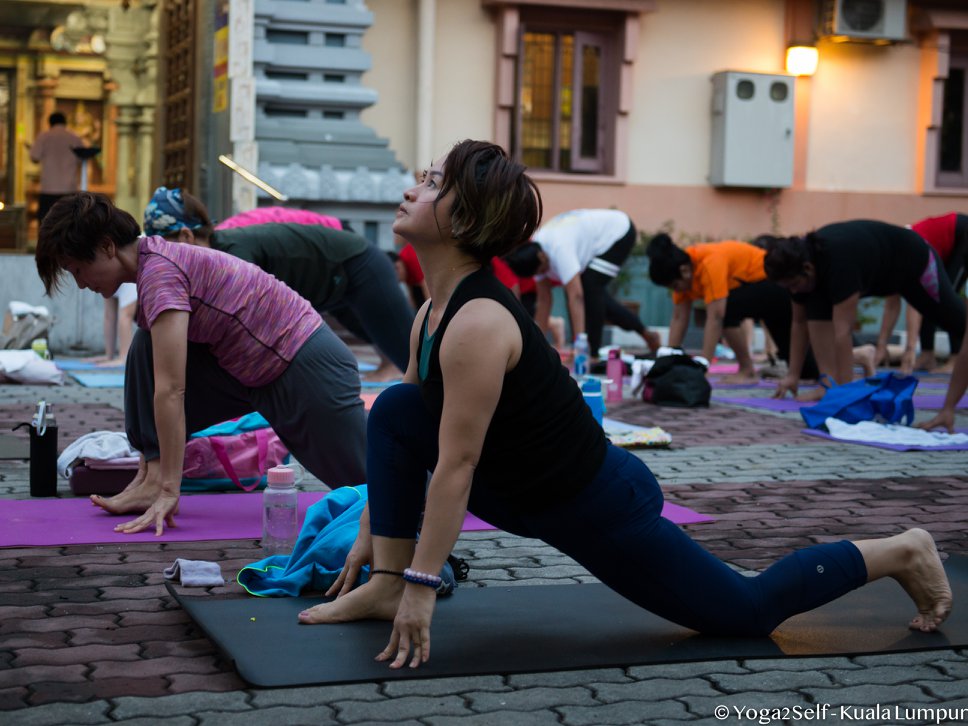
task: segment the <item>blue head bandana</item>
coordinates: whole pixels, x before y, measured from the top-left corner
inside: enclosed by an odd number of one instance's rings
[[[165,237],[177,234],[184,227],[194,230],[204,226],[203,221],[195,217],[186,217],[182,193],[180,188],[170,189],[163,186],[156,189],[144,211],[144,231],[146,235],[156,235]]]

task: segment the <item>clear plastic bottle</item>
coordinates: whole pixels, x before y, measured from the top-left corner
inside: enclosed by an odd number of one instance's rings
[[[573,349],[573,374],[576,379],[580,379],[588,374],[589,354],[589,345],[586,333],[579,333],[575,339]]]
[[[267,483],[263,497],[263,528],[262,547],[267,555],[290,555],[298,535],[298,518],[297,505],[298,495],[295,485],[295,472],[287,466],[277,466],[268,470]]]
[[[625,364],[621,358],[621,349],[613,348],[609,350],[608,357],[606,364],[606,377],[608,380],[605,397],[606,403],[613,403],[620,402],[623,397],[623,384]]]

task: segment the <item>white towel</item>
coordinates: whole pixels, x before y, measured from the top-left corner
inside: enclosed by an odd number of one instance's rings
[[[125,434],[121,432],[106,431],[102,430],[83,435],[70,444],[58,457],[57,466],[58,471],[62,477],[69,479],[73,465],[79,460],[100,461],[108,461],[116,459],[138,456],[138,452],[131,447]]]
[[[166,580],[178,580],[181,585],[191,587],[207,587],[224,585],[224,581],[218,564],[214,562],[177,558],[173,565],[164,570],[164,576]]]
[[[8,309],[12,317],[20,317],[27,314],[32,314],[44,317],[49,317],[50,313],[46,306],[39,305],[35,306],[21,301],[9,301]]]
[[[837,439],[852,441],[874,442],[894,445],[926,447],[936,447],[968,443],[968,434],[950,434],[913,428],[894,424],[884,424],[868,421],[852,424],[831,417],[825,420],[825,424],[831,436]]]

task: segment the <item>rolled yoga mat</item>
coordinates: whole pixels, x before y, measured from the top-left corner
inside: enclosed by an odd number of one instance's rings
[[[113,516],[92,504],[88,498],[6,500],[0,508],[0,547],[27,546],[55,546],[89,544],[116,544],[138,542],[176,542],[243,539],[260,539],[262,535],[262,492],[234,493],[185,495],[181,497],[179,514],[175,517],[176,527],[166,529],[161,537],[156,537],[153,530],[129,535],[114,532],[114,526],[137,518],[135,514]],[[681,506],[666,503],[663,514],[677,524],[707,522],[713,519]],[[299,521],[304,521],[306,509],[324,496],[326,492],[300,492],[298,501]],[[469,514],[465,520],[464,531],[494,530],[493,526]]]
[[[769,637],[754,638],[701,636],[643,610],[600,584],[493,587],[459,587],[452,597],[439,599],[431,627],[431,659],[417,669],[390,670],[386,663],[374,662],[374,656],[385,648],[391,633],[391,623],[375,621],[325,625],[299,625],[298,612],[320,602],[320,598],[194,597],[169,586],[169,591],[197,624],[235,666],[243,680],[256,687],[299,686],[419,678],[554,671],[724,659],[837,656],[968,647],[968,613],[957,605],[939,632],[928,634],[907,630],[907,623],[917,611],[898,583],[886,578],[854,591],[818,609],[789,619]],[[956,604],[968,598],[968,557],[951,557],[946,565]]]

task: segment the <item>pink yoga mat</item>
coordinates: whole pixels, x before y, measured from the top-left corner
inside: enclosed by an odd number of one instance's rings
[[[155,537],[153,531],[127,535],[113,532],[115,525],[134,519],[134,515],[112,516],[95,507],[87,498],[6,500],[0,509],[0,547],[77,545],[82,544],[118,544],[136,542],[182,542],[215,540],[260,539],[262,524],[262,493],[189,494],[182,497],[175,528],[167,528],[161,537]],[[666,503],[663,515],[680,524],[713,521],[689,509]],[[325,492],[300,492],[299,497],[299,517],[302,522],[307,508],[324,496]],[[491,530],[496,528],[468,513],[463,529],[467,531]]]

